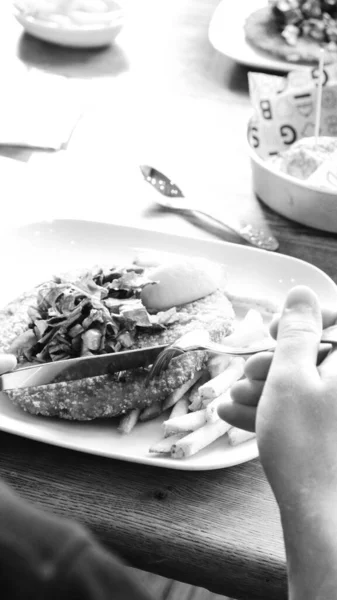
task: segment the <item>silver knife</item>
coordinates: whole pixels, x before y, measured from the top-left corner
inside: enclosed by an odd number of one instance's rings
[[[74,380],[114,373],[130,369],[145,367],[152,365],[161,352],[168,346],[160,345],[141,349],[124,351],[96,356],[92,356],[69,359],[29,366],[4,374],[0,376],[0,392],[9,389],[24,388]]]

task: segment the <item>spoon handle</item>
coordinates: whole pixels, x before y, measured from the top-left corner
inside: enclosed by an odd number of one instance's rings
[[[235,223],[235,219],[231,218],[224,220],[219,218],[213,214],[197,209],[193,209],[193,211],[209,218],[229,230],[235,233],[252,245],[262,249],[273,251],[277,250],[279,246],[279,243],[270,231],[267,225],[260,227],[255,227],[252,223],[246,222],[239,218]]]

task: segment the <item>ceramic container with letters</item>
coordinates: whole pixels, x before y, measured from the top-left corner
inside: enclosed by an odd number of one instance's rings
[[[267,205],[281,215],[292,220],[313,228],[337,233],[337,193],[332,186],[331,190],[316,187],[308,184],[305,180],[301,180],[272,168],[268,161],[260,157],[254,147],[256,140],[254,133],[254,126],[250,122],[248,130],[248,150],[251,162],[253,188],[257,196]],[[290,130],[283,131],[285,143],[292,144],[292,134]]]

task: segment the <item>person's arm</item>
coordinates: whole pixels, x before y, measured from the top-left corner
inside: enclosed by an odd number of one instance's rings
[[[287,561],[289,600],[336,600],[337,594],[337,494],[332,498],[318,498],[313,495],[311,499],[304,500],[298,510],[290,510],[286,507],[280,507]]]
[[[78,524],[44,512],[17,496],[5,483],[1,481],[0,488],[0,576],[2,597],[15,600],[31,598],[35,600],[43,599],[82,600],[151,600],[151,595],[146,592],[122,562],[115,556],[104,549],[87,530]]]
[[[219,408],[219,415],[233,425],[250,430],[256,430],[261,462],[279,506],[284,536],[287,560],[289,595],[290,600],[336,600],[337,594],[337,352],[332,352],[317,366],[318,350],[322,327],[322,317],[317,298],[308,288],[299,287],[292,290],[287,297],[286,304],[275,331],[277,335],[277,347],[274,354],[268,353],[257,355],[247,361],[245,372],[247,377],[232,388],[232,400]],[[337,316],[331,312],[324,315],[325,325],[330,325]]]
[[[85,528],[78,524],[47,513],[24,501],[7,486],[4,482],[0,482],[0,579],[1,597],[8,599],[61,600],[151,600],[152,596],[145,590],[133,576],[128,568],[115,556],[103,548]],[[0,354],[0,374],[15,369],[16,361],[14,356]]]

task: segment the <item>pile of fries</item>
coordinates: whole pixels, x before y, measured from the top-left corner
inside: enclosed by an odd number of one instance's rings
[[[150,447],[149,452],[160,455],[170,456],[176,459],[183,459],[196,454],[220,437],[226,436],[228,445],[235,446],[252,438],[255,434],[231,426],[218,417],[218,406],[230,398],[230,389],[235,382],[244,377],[245,358],[241,357],[220,356],[211,355],[206,369],[197,373],[193,378],[178,388],[162,403],[154,404],[141,411],[135,409],[121,418],[118,430],[122,433],[130,433],[137,422],[152,419],[169,410],[171,411],[168,418],[162,423],[163,433],[162,438]],[[250,309],[231,335],[226,337],[226,345],[248,347],[254,345],[269,336],[261,314],[258,310]]]

